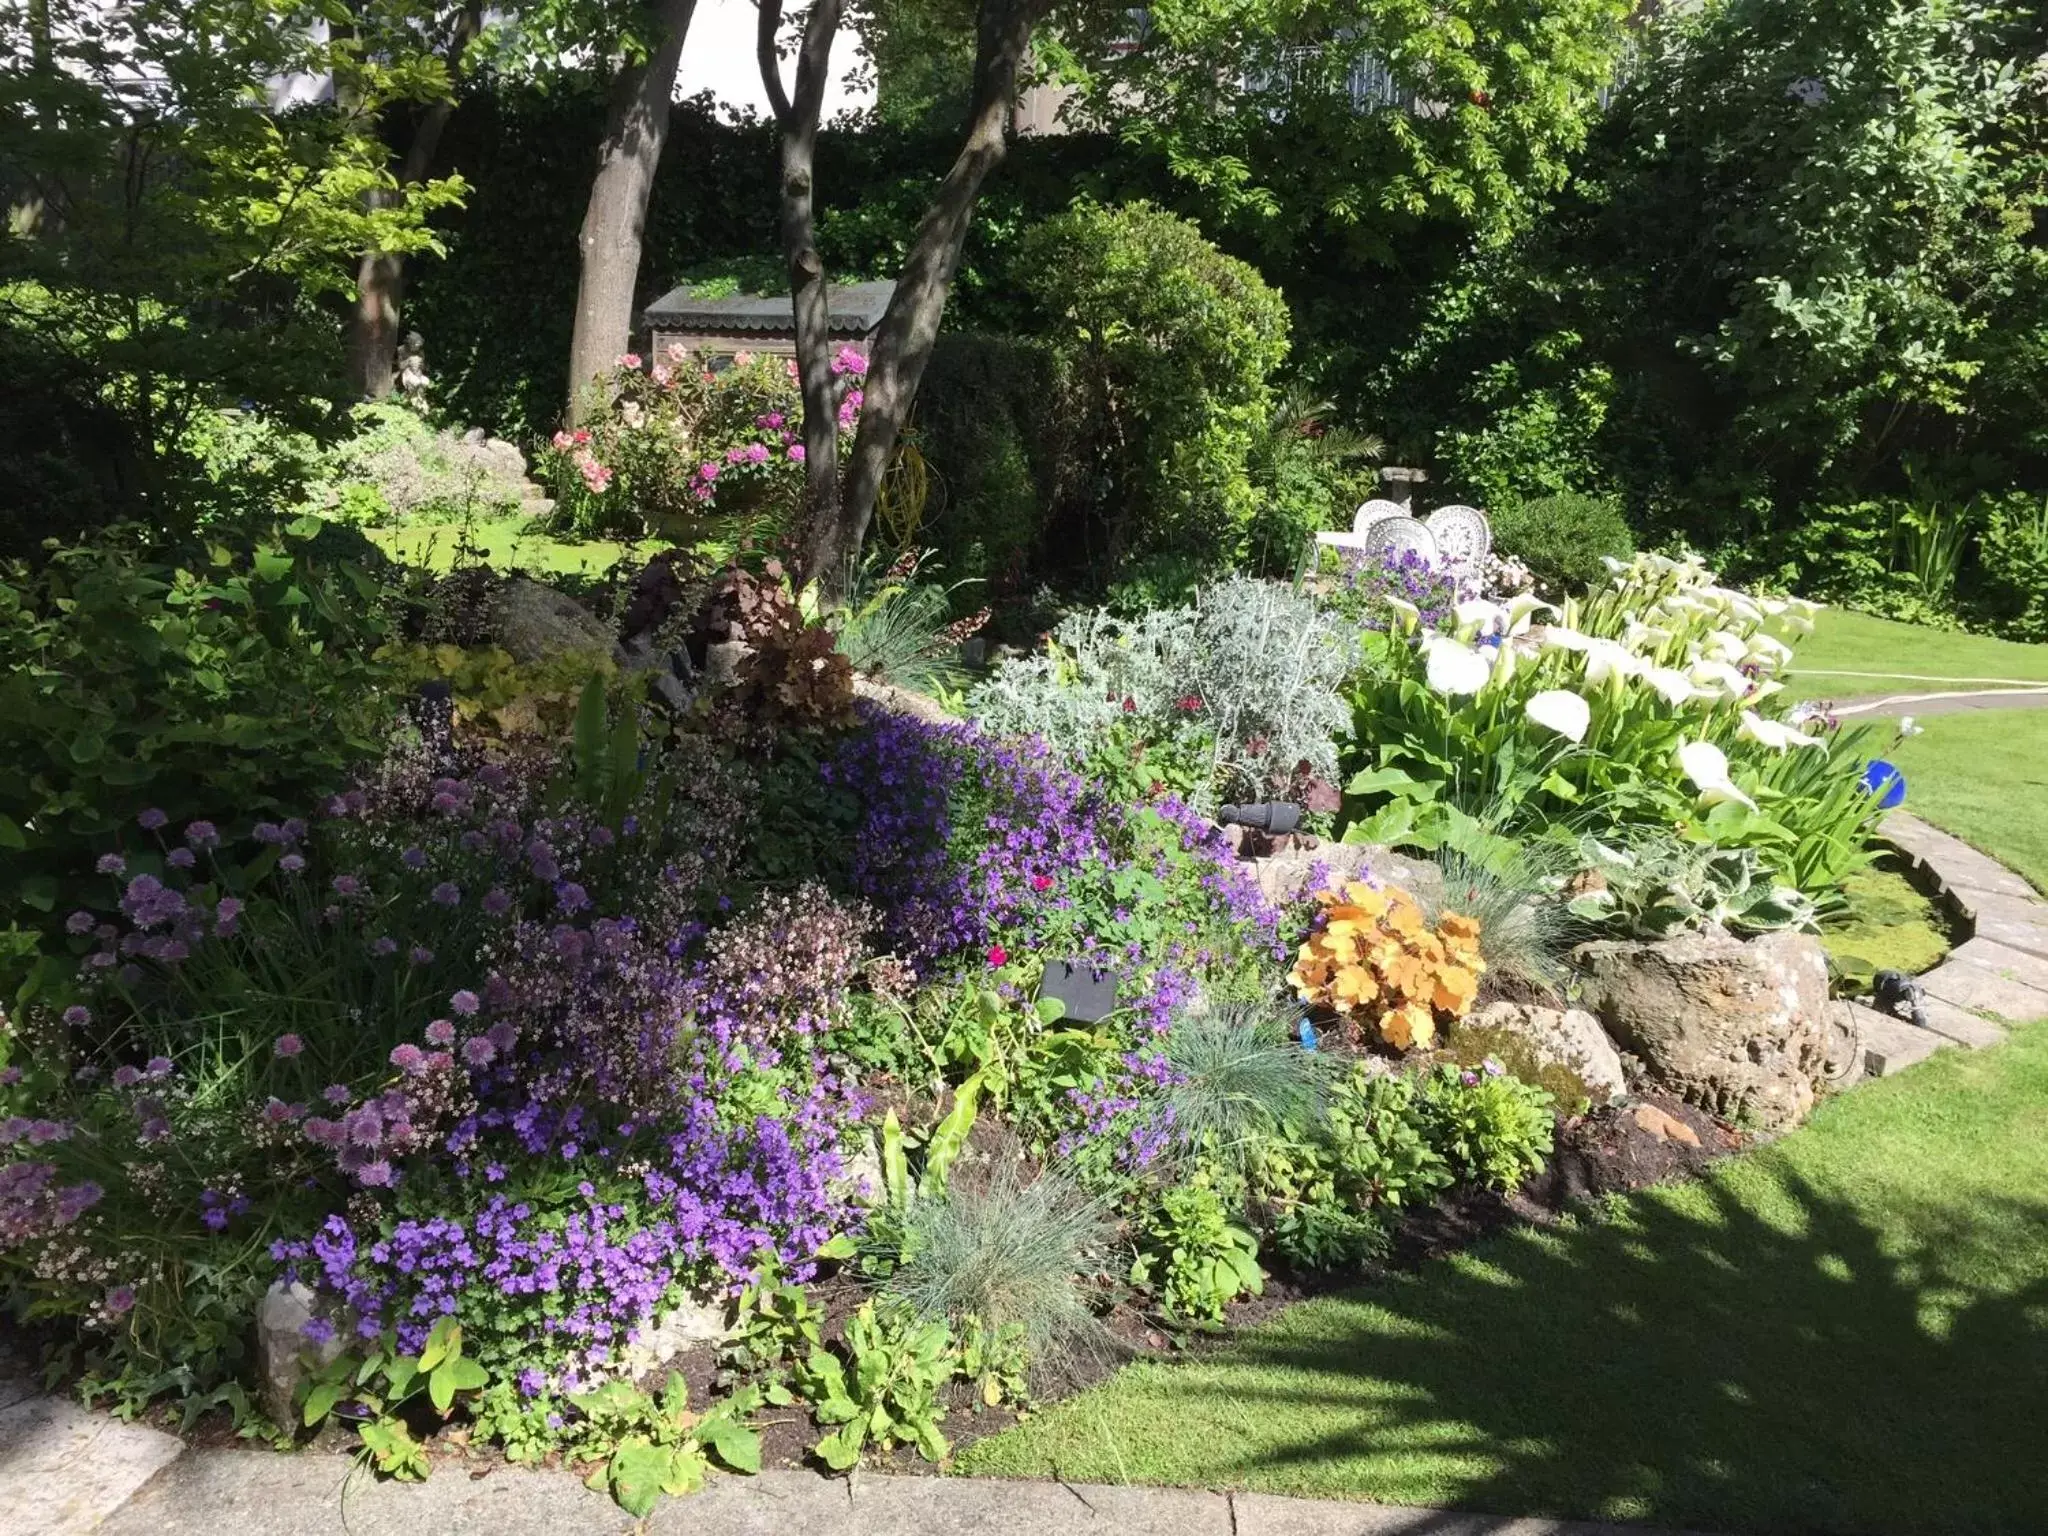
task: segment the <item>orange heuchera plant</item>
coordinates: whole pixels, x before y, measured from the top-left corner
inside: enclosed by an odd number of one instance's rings
[[[1459,1019],[1473,1005],[1484,964],[1478,949],[1479,924],[1471,917],[1446,913],[1431,930],[1415,900],[1404,891],[1351,881],[1341,889],[1317,893],[1326,921],[1302,946],[1289,979],[1302,1001],[1328,1007],[1363,1028],[1375,1026],[1381,1039],[1399,1048],[1426,1047],[1434,1041],[1439,1023]]]

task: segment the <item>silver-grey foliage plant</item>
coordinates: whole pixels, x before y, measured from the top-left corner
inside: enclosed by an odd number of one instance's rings
[[[1347,621],[1285,585],[1234,576],[1200,591],[1191,607],[1154,610],[1131,620],[1098,609],[1069,615],[1055,628],[1046,651],[1002,662],[970,697],[969,710],[986,728],[1000,735],[1038,734],[1071,760],[1082,760],[1117,723],[1136,716],[1148,721],[1188,718],[1182,701],[1199,698],[1197,717],[1214,731],[1211,768],[1199,809],[1210,810],[1217,801],[1256,799],[1283,788],[1299,764],[1323,780],[1336,774],[1335,739],[1350,719],[1340,688],[1359,660],[1359,633]]]
[[[916,1201],[905,1215],[900,1240],[900,1262],[884,1284],[884,1292],[921,1317],[958,1325],[970,1319],[992,1331],[1017,1328],[1034,1363],[1057,1366],[1061,1357],[1099,1345],[1101,1329],[1078,1282],[1100,1266],[1113,1229],[1102,1205],[1066,1177],[1049,1169],[1032,1175],[1014,1158],[1004,1158],[979,1178],[957,1171],[941,1197]]]

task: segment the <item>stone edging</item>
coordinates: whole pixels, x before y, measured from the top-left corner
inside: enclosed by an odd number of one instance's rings
[[[1879,834],[1935,886],[1939,898],[1952,908],[1971,936],[1918,980],[1926,992],[1927,1029],[1853,1003],[1848,1005],[1862,1035],[1864,1078],[1888,1076],[1949,1047],[1984,1048],[2007,1037],[2003,1023],[2048,1018],[2048,902],[2026,880],[1971,845],[1910,815],[1895,812],[1882,823]]]

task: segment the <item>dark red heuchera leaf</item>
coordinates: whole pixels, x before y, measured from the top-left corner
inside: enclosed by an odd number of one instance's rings
[[[1328,781],[1309,773],[1303,780],[1300,799],[1306,810],[1317,813],[1337,811],[1341,805],[1341,795],[1334,785]]]

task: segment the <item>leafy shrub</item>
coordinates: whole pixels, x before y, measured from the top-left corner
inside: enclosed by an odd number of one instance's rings
[[[1376,1062],[1360,1062],[1334,1086],[1324,1119],[1296,1127],[1260,1147],[1251,1172],[1251,1191],[1256,1206],[1263,1212],[1275,1247],[1296,1265],[1309,1270],[1335,1269],[1379,1257],[1388,1245],[1388,1212],[1425,1204],[1453,1182],[1453,1173],[1426,1133],[1415,1081]]]
[[[1582,591],[1605,578],[1604,558],[1627,559],[1635,554],[1635,539],[1618,503],[1610,498],[1566,493],[1500,504],[1490,512],[1497,547],[1522,561],[1538,580],[1544,592],[1562,595]]]
[[[1328,778],[1335,770],[1333,738],[1343,725],[1343,704],[1336,691],[1357,661],[1356,635],[1344,621],[1283,586],[1235,577],[1202,590],[1191,608],[1150,611],[1131,621],[1103,610],[1071,615],[1057,627],[1044,654],[1006,660],[972,694],[968,708],[990,731],[1039,736],[1091,774],[1138,797],[1156,781],[1206,807],[1222,799],[1255,800],[1297,790],[1304,778]]]
[[[1552,1151],[1554,1132],[1551,1094],[1507,1074],[1499,1062],[1488,1059],[1477,1070],[1443,1063],[1429,1076],[1420,1098],[1427,1135],[1459,1178],[1503,1192],[1512,1192],[1530,1175],[1540,1170]]]
[[[1374,478],[1368,466],[1384,455],[1384,444],[1377,438],[1330,421],[1335,403],[1321,400],[1297,383],[1280,393],[1263,435],[1252,450],[1248,465],[1261,503],[1245,540],[1244,559],[1256,574],[1290,578],[1314,532],[1348,523],[1350,510],[1373,493]]]
[[[1104,442],[1114,446],[1101,467],[1113,485],[1104,544],[1111,571],[1133,554],[1167,549],[1220,563],[1240,556],[1259,503],[1247,463],[1273,411],[1268,379],[1287,354],[1288,316],[1283,300],[1250,266],[1220,253],[1195,225],[1142,202],[1115,208],[1082,202],[1027,234],[1019,248],[1015,272],[1049,319],[1055,343],[1088,409],[1108,426]]]
[[[1016,591],[1039,559],[1042,534],[1057,511],[1082,493],[1085,424],[1063,408],[1062,366],[1048,344],[1037,338],[948,333],[938,339],[924,374],[915,407],[917,438],[933,479],[919,533],[946,570],[960,578],[981,581],[998,596]]]
[[[677,347],[645,367],[638,354],[623,355],[610,373],[587,387],[594,409],[584,427],[556,432],[540,455],[539,468],[557,501],[557,520],[574,533],[635,538],[653,533],[686,547],[709,540],[765,542],[789,525],[801,502],[804,482],[801,396],[790,359],[741,352],[725,367]],[[849,433],[857,421],[866,359],[852,348],[842,348],[830,366],[842,389],[838,428]]]
[[[850,1470],[870,1442],[884,1452],[900,1444],[913,1444],[928,1461],[943,1460],[949,1447],[938,1426],[946,1411],[937,1396],[958,1368],[953,1342],[943,1321],[922,1321],[900,1310],[879,1309],[870,1301],[849,1320],[843,1341],[844,1360],[822,1347],[814,1349],[795,1379],[821,1423],[841,1426],[817,1444],[817,1454],[832,1471]]]
[[[1992,628],[2011,639],[2032,642],[2048,641],[2048,498],[2015,494],[1991,505],[1978,548],[1980,605]]]
[[[91,543],[59,550],[38,568],[12,563],[0,571],[0,842],[7,850],[4,898],[50,913],[98,852],[135,839],[137,819],[212,820],[231,828],[298,809],[378,750],[385,722],[387,669],[371,655],[387,632],[381,589],[358,565],[316,557],[311,544],[325,524],[306,517],[273,534],[219,542],[201,553],[160,552],[137,530],[113,530]],[[134,852],[142,870],[157,857],[146,842]]]
[[[349,416],[352,433],[322,452],[309,497],[313,508],[355,524],[372,525],[393,519],[446,518],[468,513],[485,516],[517,512],[524,501],[523,461],[509,445],[491,448],[449,428],[436,429],[408,406],[396,402],[360,405]]]
[[[1153,1293],[1163,1315],[1174,1322],[1221,1326],[1227,1305],[1242,1295],[1261,1293],[1265,1277],[1257,1262],[1258,1242],[1254,1234],[1231,1221],[1222,1199],[1206,1176],[1198,1175],[1192,1182],[1164,1190],[1150,1216],[1141,1224],[1137,1256],[1131,1271],[1131,1283]]]
[[[1376,1038],[1403,1049],[1430,1046],[1440,1026],[1463,1015],[1476,999],[1479,975],[1486,969],[1479,951],[1479,926],[1470,916],[1445,912],[1430,929],[1417,903],[1403,891],[1361,882],[1316,893],[1321,910],[1317,926],[1301,947],[1289,979],[1302,1001],[1333,1011],[1358,1035]]]

